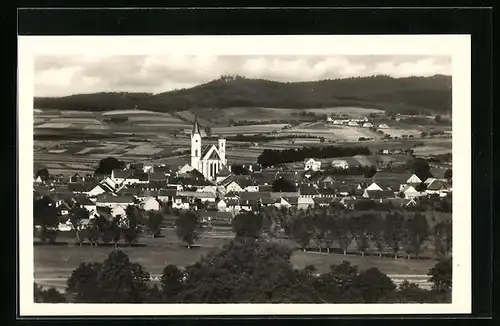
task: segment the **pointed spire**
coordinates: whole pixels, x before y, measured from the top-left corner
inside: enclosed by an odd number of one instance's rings
[[[197,117],[195,114],[195,118],[192,131],[191,134],[192,135],[196,134],[200,134],[199,126],[198,124]]]

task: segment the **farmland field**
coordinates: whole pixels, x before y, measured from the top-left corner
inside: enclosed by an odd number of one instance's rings
[[[330,108],[321,108],[305,109],[304,111],[308,112],[312,112],[319,115],[324,114],[336,114],[340,115],[361,116],[367,116],[370,114],[383,114],[385,111],[377,109],[366,108],[354,107],[334,107]]]
[[[216,127],[212,128],[212,133],[215,134],[229,135],[246,134],[250,134],[269,133],[283,129],[287,124],[261,124],[257,125],[246,125],[242,126],[220,127]]]

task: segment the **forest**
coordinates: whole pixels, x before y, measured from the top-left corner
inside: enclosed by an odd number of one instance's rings
[[[408,114],[451,113],[451,76],[437,75],[430,77],[393,78],[388,76],[379,75],[370,77],[361,77],[304,82],[281,82],[258,79],[251,79],[239,76],[228,78],[224,76],[216,80],[187,89],[181,89],[157,94],[143,93],[108,93],[78,94],[58,98],[38,97],[34,98],[34,109],[51,109],[101,111],[129,109],[136,107],[140,109],[163,112],[172,112],[192,109],[246,107],[290,108],[297,109],[345,106],[365,107]]]

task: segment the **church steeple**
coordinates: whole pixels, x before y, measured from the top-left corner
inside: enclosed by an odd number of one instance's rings
[[[195,118],[191,134],[192,136],[196,134],[200,134],[199,125],[198,126],[197,116],[195,116]]]

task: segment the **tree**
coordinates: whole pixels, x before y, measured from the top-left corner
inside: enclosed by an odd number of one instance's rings
[[[369,239],[370,225],[374,216],[367,214],[363,214],[360,216],[356,216],[352,218],[352,225],[353,229],[354,237],[358,251],[364,256],[366,250],[368,249],[369,245],[368,241]]]
[[[440,123],[442,122],[442,118],[441,115],[436,115],[434,119],[434,120],[436,123]]]
[[[399,302],[408,303],[424,303],[432,301],[432,297],[430,295],[430,291],[420,288],[417,284],[408,282],[406,279],[400,285],[397,292],[397,297]]]
[[[444,258],[437,262],[435,266],[429,270],[427,275],[431,276],[428,281],[433,283],[433,289],[437,292],[450,292],[452,285],[452,258]]]
[[[43,169],[39,169],[36,173],[36,178],[40,177],[43,182],[48,181],[50,174],[47,168],[41,168]]]
[[[319,276],[318,280],[314,285],[316,290],[324,300],[330,303],[345,303],[362,302],[362,298],[361,293],[357,287],[356,283],[356,279],[358,272],[357,266],[351,265],[347,260],[338,265],[330,265],[330,271]]]
[[[210,126],[206,126],[204,129],[205,133],[207,137],[211,137],[212,135],[212,131]]]
[[[33,218],[34,226],[38,227],[37,234],[41,241],[51,243],[55,242],[57,235],[57,228],[59,221],[58,214],[58,210],[56,207],[54,202],[48,197],[43,197],[38,199],[33,202]]]
[[[97,168],[95,172],[95,174],[107,175],[111,175],[112,170],[117,169],[123,169],[125,166],[125,162],[117,160],[116,158],[112,157],[108,157],[99,161],[98,167]]]
[[[181,240],[186,243],[188,248],[191,248],[191,245],[197,240],[199,235],[198,230],[200,226],[198,216],[193,212],[189,211],[181,214],[175,222],[176,233]]]
[[[432,237],[434,241],[434,245],[436,252],[436,254],[442,258],[446,257],[451,255],[452,247],[452,225],[450,221],[441,221],[434,226],[432,234]]]
[[[100,291],[101,289],[97,279],[102,267],[102,263],[91,263],[83,262],[71,274],[67,281],[67,292],[74,295],[74,301],[78,303],[89,302],[99,302],[101,294]]]
[[[420,180],[424,181],[428,178],[433,176],[432,175],[430,171],[430,167],[428,161],[422,158],[415,158],[411,163],[411,169],[413,173],[417,175]]]
[[[235,234],[237,238],[259,238],[260,235],[263,228],[263,216],[260,214],[256,214],[252,212],[243,212],[237,215],[236,215],[232,222],[232,227]]]
[[[375,303],[379,301],[383,297],[391,295],[395,291],[396,287],[392,280],[386,275],[376,268],[370,268],[361,272],[360,272],[356,279],[356,285],[359,289],[365,302],[370,303]]]
[[[46,290],[44,290],[39,286],[35,283],[34,286],[34,302],[39,303],[66,303],[66,298],[58,291],[54,288],[52,287]]]
[[[123,252],[119,250],[113,250],[102,264],[97,277],[97,281],[100,291],[99,301],[107,303],[139,303],[144,302],[148,292],[148,284],[150,280],[150,275],[140,264],[130,262],[129,257]]]
[[[321,299],[312,286],[299,277],[299,273],[294,270],[290,261],[291,252],[289,248],[265,241],[246,238],[239,241],[232,241],[226,244],[221,248],[215,250],[194,264],[185,268],[185,279],[183,290],[179,293],[178,301],[188,303],[321,303]]]
[[[147,227],[150,233],[153,238],[157,236],[161,233],[161,225],[163,221],[164,217],[162,213],[156,212],[149,212],[149,216],[146,222]]]
[[[275,179],[272,185],[272,188],[273,192],[294,192],[296,191],[296,187],[289,181],[280,177],[280,178]]]
[[[175,302],[176,296],[182,291],[183,287],[183,273],[177,266],[169,264],[165,267],[162,274],[161,279],[161,285],[164,299],[168,302]]]
[[[236,165],[232,166],[232,173],[234,173],[236,175],[249,175],[250,173],[250,171],[242,166],[243,165]]]
[[[383,226],[384,228],[384,239],[393,252],[394,258],[397,258],[397,255],[401,247],[401,243],[403,240],[404,231],[403,226],[404,221],[403,216],[398,213],[394,213],[392,214],[388,214],[385,218]]]
[[[347,255],[347,251],[349,246],[354,238],[353,227],[352,221],[350,217],[341,215],[337,220],[336,227],[336,239],[344,255]]]
[[[423,244],[427,238],[429,233],[429,228],[427,220],[423,214],[419,213],[415,213],[415,214],[406,220],[404,224],[405,232],[405,237],[408,256],[408,259],[410,259],[410,255],[413,254],[418,258]]]
[[[75,231],[76,240],[79,245],[81,246],[84,239],[82,236],[83,231],[84,227],[82,225],[82,221],[86,219],[89,219],[89,213],[84,207],[80,206],[74,206],[69,212],[70,217],[70,221]]]
[[[291,218],[289,227],[290,233],[293,239],[302,247],[303,251],[306,251],[307,247],[309,244],[313,234],[313,226],[310,219],[306,216],[305,216],[301,210],[299,213]]]
[[[452,178],[452,169],[447,169],[444,174],[444,178],[448,180],[451,180]]]

